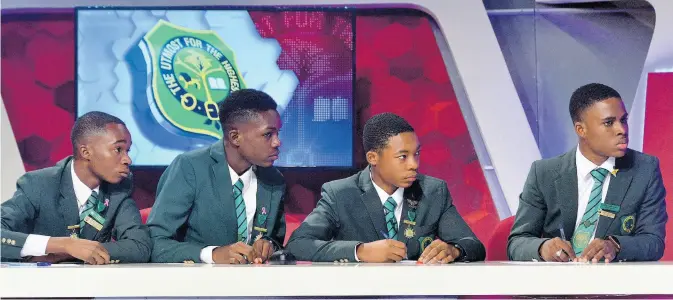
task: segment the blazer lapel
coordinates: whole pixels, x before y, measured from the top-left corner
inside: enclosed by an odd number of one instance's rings
[[[573,236],[576,222],[578,205],[578,190],[577,169],[575,160],[576,158],[575,150],[574,150],[566,154],[566,156],[563,160],[559,173],[560,176],[556,179],[555,183],[556,199],[560,206],[560,210],[561,214],[560,219],[560,224],[551,226],[558,227],[562,227],[564,230],[565,237],[570,240]]]
[[[634,172],[632,166],[632,161],[633,157],[630,149],[625,156],[620,158],[617,158],[615,162],[615,169],[620,170],[614,175],[610,174],[611,177],[607,193],[605,198],[604,203],[619,206],[621,205],[633,179]],[[603,238],[606,234],[607,230],[615,219],[602,216],[600,215],[595,234],[595,238]]]
[[[253,227],[251,233],[250,243],[252,243],[256,240],[257,236],[266,236],[270,235],[272,227],[275,222],[275,213],[271,214],[272,210],[274,212],[278,211],[279,200],[275,201],[277,199],[272,199],[274,188],[272,185],[267,184],[264,180],[263,176],[259,176],[260,174],[256,173],[257,179],[256,210],[255,215],[255,220],[253,220]],[[263,229],[267,231],[261,231],[258,229]]]
[[[211,146],[210,153],[211,157],[216,161],[211,167],[211,176],[217,198],[215,202],[211,206],[212,213],[216,218],[211,225],[220,229],[218,231],[225,235],[224,240],[236,241],[237,226],[233,194],[233,187],[229,173],[229,169],[224,150],[224,146],[222,141]]]
[[[359,180],[359,186],[362,191],[361,199],[370,217],[372,225],[376,232],[375,233],[378,239],[386,239],[387,231],[384,225],[385,221],[385,217],[383,213],[383,206],[371,180],[369,167],[368,167],[360,173]]]
[[[74,190],[71,172],[72,158],[66,163],[62,172],[60,187],[60,196],[57,201],[59,201],[57,206],[62,217],[63,223],[63,229],[64,236],[69,236],[72,231],[67,229],[68,226],[77,225],[79,224],[79,216],[77,200]]]
[[[100,231],[96,230],[93,239],[102,242],[106,242],[110,238],[106,236],[105,240],[100,240],[102,233],[110,231],[114,223],[114,216],[119,204],[123,201],[123,199],[126,195],[126,193],[114,193],[109,190],[110,186],[106,184],[104,188],[105,189],[101,189],[101,201],[107,204],[103,213],[102,212],[102,216],[105,220],[103,227]]]

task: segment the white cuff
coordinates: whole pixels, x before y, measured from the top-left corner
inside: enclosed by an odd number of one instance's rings
[[[218,247],[216,246],[210,246],[203,248],[200,253],[200,258],[203,263],[213,264],[214,262],[212,256],[213,250]]]
[[[46,250],[48,242],[50,237],[48,236],[33,234],[29,234],[26,239],[22,248],[20,252],[20,257],[33,256],[42,256],[46,255]]]

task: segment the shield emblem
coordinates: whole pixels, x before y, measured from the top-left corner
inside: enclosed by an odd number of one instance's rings
[[[224,135],[219,122],[219,106],[231,92],[245,88],[245,83],[236,65],[233,52],[213,30],[194,30],[175,25],[160,19],[157,24],[144,36],[140,44],[150,70],[151,86],[150,106],[155,106],[166,121],[179,130],[194,134],[213,137],[219,139]]]

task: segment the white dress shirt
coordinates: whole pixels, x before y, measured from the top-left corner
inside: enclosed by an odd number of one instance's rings
[[[394,213],[397,223],[399,229],[403,205],[402,205],[404,190],[404,188],[397,188],[393,194],[389,195],[380,187],[374,182],[372,178],[370,172],[370,178],[380,200],[383,206],[389,197],[392,197],[396,204]],[[357,247],[356,245],[355,253],[355,257],[356,261],[360,261],[357,255]],[[387,236],[387,232],[386,233]]]
[[[575,229],[579,226],[588,204],[592,188],[594,184],[594,180],[591,175],[591,171],[600,167],[605,169],[610,172],[603,182],[602,190],[601,203],[605,202],[605,199],[614,168],[615,162],[615,157],[610,157],[603,163],[599,167],[585,157],[581,152],[578,145],[576,152],[576,161],[578,185],[578,208]],[[593,240],[597,226],[595,226],[590,240]]]
[[[29,234],[20,252],[21,257],[30,256],[42,256],[46,255],[46,248],[50,237],[48,236],[33,234]],[[89,197],[90,197],[93,191],[99,192],[99,187],[97,187],[92,190],[81,181],[76,174],[74,168],[74,161],[71,164],[71,174],[74,191],[78,205],[78,212],[81,214]]]
[[[256,210],[257,180],[256,175],[254,172],[255,166],[253,166],[246,171],[240,176],[229,166],[228,167],[232,183],[232,187],[240,178],[243,183],[243,199],[246,206],[247,227],[248,231],[247,236],[247,241],[249,241],[251,237],[250,237],[253,227],[253,221]],[[213,250],[220,246],[209,246],[203,248],[200,253],[200,260],[205,263],[213,264],[212,254]]]

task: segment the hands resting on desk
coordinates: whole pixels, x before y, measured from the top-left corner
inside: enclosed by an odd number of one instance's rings
[[[386,239],[358,245],[356,249],[357,257],[363,262],[383,263],[398,262],[406,258],[407,254],[406,245],[398,240]],[[455,247],[437,239],[430,244],[423,252],[417,261],[424,263],[448,263],[453,261],[460,255],[460,251]]]
[[[46,249],[47,255],[30,257],[26,260],[29,262],[46,262],[54,264],[67,261],[71,261],[76,259],[88,264],[96,265],[109,264],[110,262],[110,256],[108,252],[101,243],[84,239],[78,239],[66,237],[50,237]]]
[[[603,262],[608,263],[617,257],[617,248],[611,240],[595,239],[591,241],[581,254],[580,256],[576,256],[570,242],[561,239],[557,237],[546,241],[541,246],[539,252],[540,256],[544,261],[551,262],[593,262],[591,263]]]
[[[249,264],[247,263],[261,264],[267,261],[273,252],[273,246],[270,241],[263,239],[259,239],[250,246],[242,242],[238,242],[227,246],[221,246],[214,249],[212,256],[214,262],[218,264]]]

